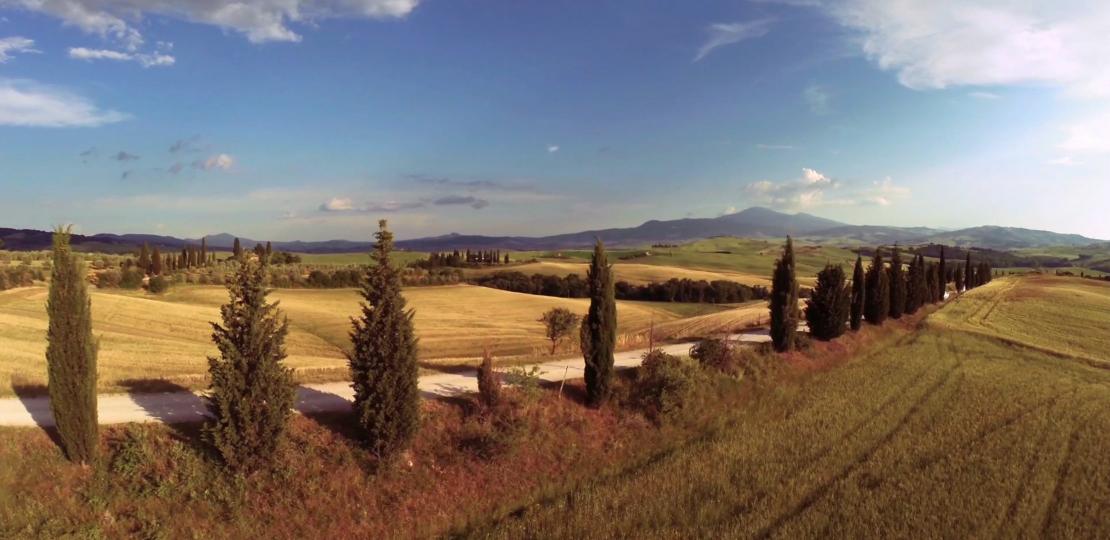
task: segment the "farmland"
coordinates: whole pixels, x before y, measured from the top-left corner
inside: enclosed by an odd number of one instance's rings
[[[94,334],[100,339],[99,382],[102,391],[128,390],[138,380],[164,378],[192,387],[202,386],[207,366],[205,357],[216,352],[210,340],[210,322],[218,320],[218,306],[227,300],[225,289],[213,286],[182,286],[158,297],[139,292],[92,290]],[[478,356],[487,344],[500,356],[537,356],[547,349],[539,314],[554,307],[565,307],[577,313],[585,313],[589,301],[519,294],[480,287],[458,286],[408,288],[405,294],[416,314],[415,322],[423,360],[434,364]],[[349,343],[350,317],[357,314],[359,298],[352,289],[323,290],[276,290],[272,295],[289,319],[288,366],[314,375],[316,380],[340,380],[347,376],[344,352]],[[0,292],[0,386],[0,394],[11,394],[13,386],[42,385],[45,381],[46,287],[29,287]],[[620,333],[631,334],[645,330],[653,323],[670,325],[676,332],[684,327],[679,321],[713,312],[720,329],[747,323],[748,312],[715,306],[620,301]]]
[[[643,465],[616,471],[588,487],[547,496],[496,521],[469,529],[472,536],[503,538],[549,537],[572,538],[587,528],[602,537],[923,537],[942,531],[952,537],[1095,537],[1105,533],[1110,502],[1110,465],[1104,453],[1110,445],[1110,372],[1089,365],[1088,357],[1105,351],[1105,314],[1110,312],[1110,288],[1074,278],[1003,279],[964,295],[932,316],[921,328],[881,339],[839,368],[818,370],[794,384],[758,389],[743,414],[728,415],[716,429]],[[1063,298],[1077,299],[1081,306],[1069,319],[1038,328],[1021,320]],[[1061,340],[1063,325],[1078,324],[1071,340]],[[800,370],[814,370],[806,359],[795,359]],[[1081,330],[1101,327],[1100,336]],[[1053,319],[1053,311],[1037,320]]]

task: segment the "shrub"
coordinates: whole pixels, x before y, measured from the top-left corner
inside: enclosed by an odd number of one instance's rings
[[[125,289],[137,289],[141,287],[143,282],[143,274],[141,270],[130,268],[122,271],[119,283],[119,287]]]
[[[462,451],[484,461],[488,461],[512,451],[524,437],[524,423],[518,408],[508,403],[502,403],[502,405],[490,410],[490,414],[470,417],[464,421],[456,440],[456,446]]]
[[[685,408],[693,401],[699,387],[704,384],[704,375],[693,363],[660,351],[654,351],[646,354],[634,382],[631,397],[633,404],[638,408],[650,419],[657,424]]]
[[[160,275],[150,278],[147,289],[151,294],[161,294],[169,290],[171,284],[169,280],[163,276]]]
[[[97,273],[97,280],[96,284],[98,288],[118,288],[122,277],[121,272],[113,269],[110,269]]]
[[[690,357],[696,361],[704,368],[710,368],[725,373],[736,374],[738,370],[734,356],[733,346],[727,340],[712,338],[706,338],[694,345],[690,350]]]
[[[493,357],[491,351],[487,348],[483,354],[483,359],[478,369],[478,378],[479,398],[483,405],[489,408],[496,407],[500,401],[501,395],[501,383],[499,375],[493,370]]]

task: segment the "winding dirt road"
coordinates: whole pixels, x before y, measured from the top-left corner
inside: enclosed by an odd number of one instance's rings
[[[98,396],[98,412],[100,424],[114,424],[134,422],[188,423],[202,420],[207,415],[204,395],[190,392],[165,392],[167,393],[105,394]],[[348,381],[335,383],[311,384],[298,387],[295,408],[300,413],[317,413],[348,410],[354,395]],[[0,426],[54,426],[48,397],[0,398]],[[438,373],[419,377],[419,387],[426,398],[447,397],[477,391],[476,371],[455,373]],[[583,362],[581,358],[571,358],[524,366],[538,368],[537,375],[543,381],[558,382],[564,379],[574,379],[583,377]],[[615,354],[615,366],[624,368],[638,366],[646,349],[639,349]],[[767,331],[731,335],[732,340],[747,343],[759,343],[770,341]],[[687,355],[692,343],[677,344],[663,345],[658,348],[670,354]]]

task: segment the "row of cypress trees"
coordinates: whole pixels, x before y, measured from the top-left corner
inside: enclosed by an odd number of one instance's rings
[[[285,365],[288,322],[275,303],[267,302],[268,290],[264,287],[265,260],[244,262],[228,283],[229,302],[221,307],[221,323],[213,323],[213,340],[221,354],[208,358],[211,380],[208,402],[210,417],[201,435],[229,469],[247,473],[270,463],[284,436],[296,397],[292,370]],[[389,262],[394,238],[383,219],[379,224],[372,260],[360,292],[363,299],[360,317],[352,320],[351,347],[348,358],[355,398],[352,411],[370,450],[383,459],[407,445],[419,426],[419,393],[417,379],[417,341],[413,328],[413,311],[405,308],[399,270]],[[92,335],[91,303],[82,266],[70,248],[70,228],[57,228],[54,235],[52,276],[48,302],[48,391],[63,452],[72,462],[89,463],[96,459],[98,440],[96,389],[97,344]],[[616,323],[614,317],[594,316],[602,329]],[[610,298],[612,288],[607,265],[598,277],[609,281]],[[611,373],[611,359],[606,372],[602,361],[595,362],[602,374]],[[602,345],[597,346],[599,356],[605,354]]]
[[[805,316],[811,335],[817,339],[830,340],[842,335],[848,327],[857,332],[865,319],[869,324],[880,325],[888,318],[899,319],[904,315],[912,315],[924,306],[942,301],[949,282],[946,256],[942,245],[939,262],[927,262],[922,254],[914,255],[907,269],[903,262],[900,248],[896,245],[892,248],[889,265],[884,259],[882,248],[876,249],[870,265],[865,272],[862,257],[858,255],[850,284],[841,265],[828,265],[817,274],[817,282],[806,305]],[[788,237],[781,257],[776,263],[772,279],[770,310],[772,343],[776,351],[783,352],[796,348],[796,334],[799,317],[798,298],[798,285],[795,274],[795,259],[792,239]],[[957,292],[991,282],[992,269],[986,260],[973,266],[969,250],[966,263],[956,267],[953,273]]]

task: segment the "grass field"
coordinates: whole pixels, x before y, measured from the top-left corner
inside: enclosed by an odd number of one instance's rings
[[[749,274],[726,271],[711,271],[680,267],[654,264],[628,263],[617,261],[613,265],[617,281],[625,281],[635,285],[663,282],[673,278],[710,281],[723,280],[750,285],[770,286],[769,272],[765,270],[760,274]],[[495,267],[468,269],[464,271],[468,276],[485,275],[501,271],[515,271],[530,275],[536,274],[562,276],[573,274],[585,277],[588,269],[588,261],[568,260],[540,260],[540,261],[504,267]]]
[[[98,362],[101,389],[116,391],[128,388],[129,379],[166,378],[187,384],[201,381],[207,368],[205,357],[216,352],[210,340],[210,322],[218,320],[218,306],[227,300],[223,287],[190,286],[174,288],[167,295],[155,297],[140,292],[92,291],[95,336],[101,341]],[[541,355],[548,346],[538,317],[551,307],[563,307],[585,314],[589,300],[555,298],[514,293],[487,288],[461,285],[457,286],[408,288],[404,292],[416,315],[415,320],[422,360],[437,362],[478,355],[488,343],[498,355]],[[343,352],[349,343],[350,317],[357,314],[359,298],[354,290],[276,290],[271,296],[289,318],[291,330],[287,339],[288,365],[301,370],[327,370],[340,379],[345,375],[346,361]],[[0,292],[0,394],[10,394],[14,385],[39,385],[45,382],[46,287],[33,287]],[[652,321],[663,323],[725,309],[717,306],[618,302],[620,332],[634,333],[648,327]]]
[[[586,529],[597,537],[677,538],[946,537],[958,538],[1069,537],[1106,537],[1110,507],[1110,371],[1093,367],[1082,360],[1105,346],[1110,289],[1071,278],[1009,278],[972,291],[940,311],[923,328],[877,343],[842,367],[819,370],[796,384],[762,388],[741,413],[724,417],[718,429],[643,464],[616,471],[594,483],[520,507],[499,520],[471,530],[470,536],[500,538],[576,538]],[[1074,303],[1078,309],[1068,319],[1048,322]],[[1023,319],[1054,304],[1064,304],[1047,315]],[[1083,331],[1101,325],[1101,336]],[[1074,339],[1063,339],[1072,324]],[[1027,340],[1038,348],[1014,345]]]

